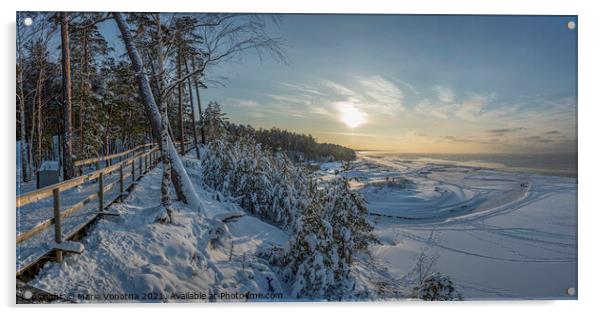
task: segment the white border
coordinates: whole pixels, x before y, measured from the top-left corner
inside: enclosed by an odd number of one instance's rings
[[[118,309],[145,308],[144,313],[163,315],[169,312],[164,308],[175,308],[196,313],[217,313],[293,315],[313,313],[316,308],[321,312],[334,313],[338,315],[399,314],[440,313],[454,315],[508,315],[517,314],[576,315],[593,313],[602,294],[599,268],[601,268],[599,236],[602,207],[597,199],[602,188],[599,164],[602,133],[599,127],[602,123],[601,111],[602,103],[599,93],[602,89],[600,60],[602,53],[600,45],[601,11],[597,1],[581,1],[493,0],[486,1],[466,0],[429,0],[395,1],[377,0],[351,1],[307,0],[303,1],[221,0],[214,1],[202,0],[103,0],[99,1],[37,0],[4,1],[1,9],[4,45],[1,53],[4,73],[0,78],[0,86],[4,102],[2,108],[2,144],[3,152],[0,158],[4,167],[2,187],[3,240],[2,281],[2,308],[14,307],[14,207],[15,185],[14,177],[15,153],[15,79],[14,74],[15,10],[124,11],[242,12],[323,13],[395,13],[418,14],[545,14],[578,15],[579,49],[579,227],[579,301],[513,302],[422,303],[418,302],[319,304],[315,303],[208,305],[137,305],[103,306],[112,310],[105,310],[84,306],[85,310],[53,306],[43,308],[63,315],[102,314]],[[11,312],[26,315],[44,313],[48,311],[20,308]]]

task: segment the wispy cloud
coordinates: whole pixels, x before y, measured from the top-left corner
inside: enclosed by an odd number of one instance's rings
[[[472,93],[468,99],[464,100],[456,114],[460,118],[470,121],[477,121],[484,112],[484,107],[490,102],[495,99],[495,93],[485,94],[476,94]]]
[[[329,88],[330,92],[339,97],[353,102],[359,102],[363,98],[361,94],[350,89],[340,84],[330,80],[325,79],[321,81],[325,87]]]
[[[311,94],[319,96],[325,96],[323,92],[322,92],[317,89],[307,85],[300,84],[296,84],[284,82],[283,82],[279,84],[287,88],[300,92],[307,94]]]
[[[455,97],[454,93],[451,88],[440,85],[436,85],[433,87],[433,91],[437,94],[439,101],[446,103],[454,102],[454,97]]]
[[[228,100],[228,105],[235,107],[254,108],[259,106],[259,105],[256,101],[252,100],[237,99],[233,99],[231,98],[229,99]]]
[[[561,134],[561,132],[557,130],[551,130],[553,131],[548,131],[542,134],[547,135],[557,135]]]
[[[451,116],[457,111],[458,105],[454,104],[436,105],[431,102],[432,101],[426,100],[422,100],[414,109],[415,113],[428,116],[432,116],[436,118],[443,119],[447,119]]]
[[[524,127],[516,127],[512,128],[490,129],[485,131],[492,136],[500,136],[520,131],[526,130],[526,128]]]
[[[301,96],[283,95],[268,94],[267,96],[279,102],[281,102],[287,104],[295,104],[310,105],[312,101],[308,99]]]
[[[469,93],[465,99],[460,102],[450,102],[455,99],[452,92],[444,88],[437,88],[437,101],[426,99],[421,100],[414,109],[414,113],[422,115],[431,116],[441,119],[448,119],[455,118],[468,121],[479,121],[485,114],[485,108],[489,103],[495,99],[495,93],[479,94],[473,93]]]
[[[392,82],[387,80],[380,76],[372,76],[367,78],[358,80],[363,88],[364,95],[370,98],[372,103],[368,103],[372,105],[372,106],[390,114],[404,110],[403,103],[403,92]]]

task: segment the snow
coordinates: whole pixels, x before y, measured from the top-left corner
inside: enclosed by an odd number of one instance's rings
[[[565,290],[577,286],[577,183],[576,178],[517,173],[449,165],[431,164],[415,161],[360,156],[345,176],[357,179],[356,187],[365,197],[369,210],[376,225],[375,230],[383,244],[370,248],[377,265],[382,265],[395,281],[406,287],[417,286],[412,272],[418,256],[425,248],[438,258],[435,269],[449,276],[464,299],[503,299],[512,298],[535,299],[570,299]],[[328,178],[328,170],[322,173]],[[429,238],[432,233],[436,238]]]
[[[53,242],[55,243],[51,243],[51,247],[57,249],[58,249],[69,252],[78,253],[82,253],[85,249],[84,245],[78,242],[68,241],[64,241],[60,243]]]
[[[416,274],[417,258],[425,253],[436,262],[432,271],[442,283],[453,282],[453,288],[465,299],[571,299],[566,290],[577,285],[576,179],[460,166],[360,156],[351,166],[351,170],[340,172],[341,164],[324,165],[316,174],[326,179],[342,176],[350,178],[351,187],[364,196],[380,244],[370,246],[370,253],[358,253],[350,272],[354,279],[353,292],[357,294],[353,299],[406,299],[415,294],[421,283]],[[290,250],[290,233],[250,215],[241,209],[237,202],[205,187],[202,181],[202,164],[191,158],[182,158],[182,165],[190,175],[190,182],[206,212],[201,214],[193,207],[174,202],[174,225],[154,223],[155,216],[161,211],[160,200],[161,166],[148,173],[123,203],[112,205],[107,211],[121,216],[104,216],[82,242],[85,248],[81,255],[66,255],[63,264],[48,262],[30,285],[82,302],[151,301],[246,301],[245,293],[269,293],[277,296],[250,300],[297,300],[294,294],[311,285],[300,278],[291,283],[282,279],[281,271],[260,254],[277,249]],[[324,254],[318,253],[305,265],[300,265],[298,273],[308,275],[309,282],[331,277],[324,273]],[[222,223],[225,237],[214,243],[215,231],[208,230],[217,222]],[[68,191],[64,199],[68,201],[89,189],[82,187],[70,195]],[[22,216],[48,216],[32,208]],[[305,240],[313,249],[317,240],[306,234]],[[142,297],[143,293],[154,293],[153,297]]]
[[[39,171],[59,171],[59,161],[43,161],[39,169]]]
[[[40,222],[53,217],[53,201],[51,197],[40,201],[23,206],[17,209],[17,221],[16,229],[18,234],[28,231]],[[17,258],[16,263],[17,270],[19,269],[52,248],[48,240],[54,240],[54,225],[39,234],[21,243],[17,244],[16,251]],[[63,236],[66,236],[73,232],[83,223],[93,218],[98,212],[98,203],[94,201],[84,206],[84,207],[66,218],[61,223]],[[61,206],[63,210],[69,208],[82,200],[86,197],[95,194],[98,190],[98,183],[95,181],[90,181],[82,185],[61,192]],[[120,194],[118,185],[114,185],[112,189],[104,193],[105,200],[108,201],[112,200]],[[124,187],[131,185],[131,164],[124,169]],[[118,172],[109,175],[105,175],[104,183],[107,184],[118,180],[119,176]],[[25,193],[24,187],[35,190],[35,180],[23,186],[17,186],[19,194]]]
[[[98,222],[91,233],[81,242],[86,245],[83,254],[66,256],[62,264],[49,262],[32,282],[33,286],[82,302],[87,301],[115,302],[122,301],[186,301],[211,300],[210,293],[217,293],[216,300],[246,300],[243,293],[282,293],[282,288],[276,276],[265,262],[254,255],[258,249],[284,245],[289,236],[279,229],[250,216],[243,216],[227,224],[231,238],[222,245],[214,247],[208,243],[208,221],[195,210],[179,202],[174,203],[174,224],[170,225],[155,223],[154,219],[161,210],[160,199],[161,168],[157,167],[141,179],[140,183],[125,202],[111,206],[108,211],[118,213],[122,215],[105,217]],[[240,213],[238,206],[230,203],[218,203],[203,194],[199,195],[207,207],[217,214]],[[206,297],[186,296],[190,293],[204,293]],[[143,297],[143,293],[156,293],[150,297]],[[116,294],[132,294],[127,296]]]

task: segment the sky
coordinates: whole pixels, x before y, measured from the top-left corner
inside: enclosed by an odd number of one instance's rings
[[[569,29],[568,22],[578,22],[575,16],[422,16],[394,15],[283,15],[279,25],[269,25],[270,34],[283,40],[288,62],[282,63],[267,58],[259,59],[251,52],[240,61],[221,65],[208,70],[207,78],[227,77],[226,86],[212,85],[203,91],[202,102],[218,101],[232,122],[267,128],[275,127],[313,135],[318,141],[336,143],[360,150],[376,150],[413,153],[543,153],[576,151],[577,71],[577,28]]]

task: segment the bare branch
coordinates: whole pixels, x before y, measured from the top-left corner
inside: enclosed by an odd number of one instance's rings
[[[86,25],[82,26],[76,26],[70,25],[70,28],[74,31],[81,31],[86,30],[93,27],[97,24],[104,21],[113,19],[113,18],[109,12],[105,17],[96,20]]]
[[[203,72],[205,68],[204,64],[201,68],[192,71],[181,78],[172,83],[172,84],[165,89],[163,91],[161,94],[162,98],[166,97],[171,91],[172,90],[180,84],[187,80],[189,78]]]

